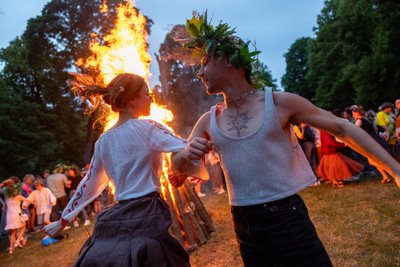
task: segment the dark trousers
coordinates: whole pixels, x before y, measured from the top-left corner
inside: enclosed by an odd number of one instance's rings
[[[55,221],[60,219],[61,218],[61,214],[64,209],[67,205],[69,200],[67,196],[64,196],[60,198],[57,198],[56,204],[57,205],[53,206],[51,216],[51,221]]]
[[[231,208],[236,236],[240,249],[241,256],[246,267],[264,267],[268,266],[291,267],[300,267],[304,266],[317,267],[333,266],[326,251],[317,234],[314,226],[309,218],[307,209],[301,197],[297,195],[293,195],[284,199],[268,203],[250,206],[236,207]]]

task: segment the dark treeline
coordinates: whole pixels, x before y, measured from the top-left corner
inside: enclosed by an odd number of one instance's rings
[[[316,38],[301,38],[295,41],[285,55],[287,64],[286,73],[282,79],[282,84],[285,90],[296,93],[309,99],[319,106],[327,109],[342,108],[356,103],[368,108],[375,109],[385,101],[394,101],[400,95],[400,27],[400,1],[360,0],[331,0],[325,2],[323,9],[317,19],[317,26],[314,30]]]
[[[115,18],[117,5],[124,0],[107,0],[108,12],[102,14],[98,8],[103,4],[103,0],[52,0],[44,8],[40,16],[30,19],[23,34],[14,40],[5,48],[0,50],[0,58],[3,68],[0,75],[0,180],[12,175],[22,176],[26,173],[40,173],[45,169],[52,169],[58,162],[69,163],[73,162],[81,166],[90,159],[90,153],[85,153],[87,158],[83,159],[84,151],[89,149],[95,139],[93,135],[92,127],[88,122],[88,116],[84,115],[84,107],[71,93],[67,82],[69,77],[68,72],[73,71],[95,74],[95,70],[76,69],[75,62],[80,58],[85,58],[90,54],[89,45],[92,33],[96,33],[100,38],[109,32]]]

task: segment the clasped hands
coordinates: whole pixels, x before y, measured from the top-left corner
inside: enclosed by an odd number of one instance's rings
[[[185,148],[181,151],[183,160],[187,161],[187,165],[191,164],[192,161],[201,160],[203,156],[213,149],[213,144],[208,139],[200,137],[194,137],[188,144]],[[172,186],[176,187],[180,187],[183,183],[185,179],[189,176],[187,172],[183,172],[173,173],[168,175],[168,179]]]

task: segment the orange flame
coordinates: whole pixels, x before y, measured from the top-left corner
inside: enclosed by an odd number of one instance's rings
[[[121,73],[133,73],[142,77],[148,82],[148,77],[152,76],[149,70],[151,58],[147,51],[148,46],[147,43],[146,18],[135,9],[132,3],[127,1],[124,5],[119,5],[117,9],[117,18],[114,27],[108,35],[101,40],[97,34],[92,34],[92,40],[90,44],[90,48],[92,55],[86,59],[81,59],[77,61],[76,65],[98,70],[103,81],[107,84],[116,76]],[[151,107],[150,116],[146,117],[165,124],[173,120],[173,116],[172,112],[152,102]],[[112,127],[116,122],[118,118],[118,114],[110,111],[105,128],[106,130]],[[105,0],[100,7],[101,12],[105,13],[109,11]],[[169,169],[165,162],[163,169],[163,179],[165,179]],[[114,185],[109,183],[113,194],[115,191]]]

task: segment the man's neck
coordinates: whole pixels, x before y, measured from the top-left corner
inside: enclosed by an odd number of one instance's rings
[[[247,97],[255,92],[255,91],[249,83],[245,80],[241,79],[241,80],[231,83],[231,85],[223,90],[224,100],[225,98],[225,103],[228,107],[234,105],[236,106],[238,103],[243,102]]]

